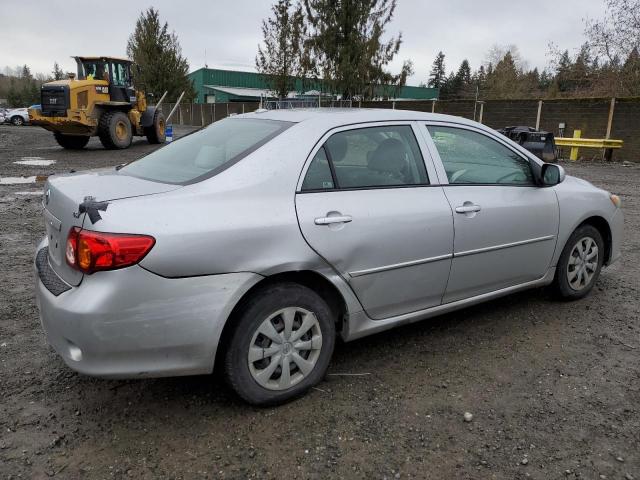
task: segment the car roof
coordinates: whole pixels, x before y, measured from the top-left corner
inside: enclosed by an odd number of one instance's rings
[[[261,110],[236,116],[242,118],[255,118],[284,121],[296,123],[305,123],[309,122],[318,123],[330,128],[346,124],[387,121],[447,121],[462,124],[477,125],[477,123],[461,117],[427,112],[397,109],[361,108],[313,108],[309,109],[293,109]]]
[[[126,58],[110,56],[73,56],[72,58],[82,61],[101,60],[107,61],[109,60],[113,60],[119,62],[128,63],[132,63],[131,59]]]

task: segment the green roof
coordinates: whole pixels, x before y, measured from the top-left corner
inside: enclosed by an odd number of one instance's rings
[[[210,94],[215,87],[224,87],[267,90],[269,87],[262,74],[252,72],[205,68],[201,68],[188,74],[198,94],[197,99],[200,103],[205,102],[205,95]],[[392,86],[379,86],[375,88],[376,95],[389,98],[422,100],[437,99],[439,95],[439,89],[414,86],[403,86],[398,89]],[[298,77],[295,81],[295,90],[301,92],[309,90],[327,90],[323,86],[321,81],[308,80],[304,82]],[[225,101],[237,99],[222,92],[216,91],[216,101]]]

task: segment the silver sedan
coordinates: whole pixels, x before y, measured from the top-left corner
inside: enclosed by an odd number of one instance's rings
[[[623,218],[618,197],[564,173],[559,165],[546,164],[500,134],[480,124],[456,117],[397,110],[326,110],[260,111],[219,121],[121,168],[51,177],[45,186],[44,213],[47,233],[36,252],[37,298],[47,339],[71,368],[85,374],[107,377],[132,377],[207,374],[218,364],[236,393],[252,404],[274,404],[297,396],[324,379],[337,336],[347,341],[528,288],[551,285],[559,297],[573,301],[589,293],[603,268],[619,258]]]

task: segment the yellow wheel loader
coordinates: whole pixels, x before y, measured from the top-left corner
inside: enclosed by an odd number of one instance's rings
[[[165,142],[165,120],[161,111],[156,107],[147,105],[145,93],[134,88],[131,71],[131,60],[109,57],[73,57],[77,64],[77,76],[70,74],[69,79],[50,82],[41,86],[41,107],[29,109],[30,122],[53,132],[57,143],[67,149],[81,149],[86,146],[91,136],[98,136],[103,146],[108,149],[124,149],[130,146],[133,136],[146,136],[149,142],[153,144]]]

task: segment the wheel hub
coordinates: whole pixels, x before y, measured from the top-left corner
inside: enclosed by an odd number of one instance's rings
[[[598,246],[594,239],[590,237],[583,237],[572,248],[567,266],[567,279],[570,287],[577,291],[583,290],[590,284],[596,272],[598,264]]]
[[[277,311],[271,315],[260,324],[254,333],[250,344],[247,358],[249,370],[254,380],[261,386],[270,390],[285,390],[299,383],[313,371],[320,355],[322,344],[322,335],[319,322],[314,313],[300,307],[289,307]]]
[[[127,137],[126,136],[127,131],[126,126],[123,121],[119,121],[116,125],[116,136],[121,140],[122,140]]]

